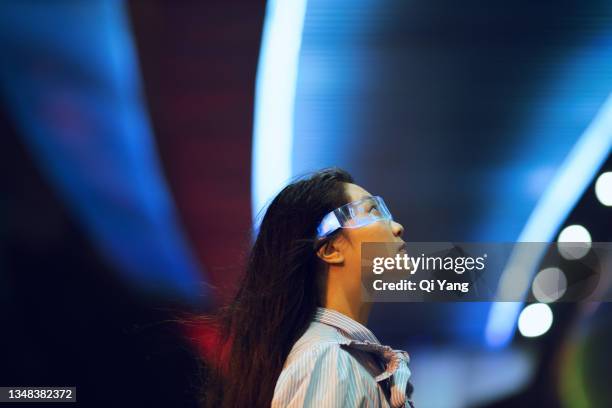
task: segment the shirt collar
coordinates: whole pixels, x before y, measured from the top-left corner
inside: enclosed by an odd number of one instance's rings
[[[385,368],[383,372],[375,377],[375,382],[379,382],[390,379],[390,406],[394,408],[405,407],[407,402],[410,407],[414,407],[410,397],[412,386],[408,385],[408,381],[411,375],[410,369],[408,368],[409,356],[405,351],[399,350],[394,350],[387,346],[381,345],[379,341],[371,331],[363,325],[358,322],[339,312],[330,309],[318,307],[313,320],[333,327],[340,331],[347,339],[344,345],[350,347],[374,353],[380,357],[384,362]]]
[[[321,307],[318,307],[315,315],[314,320],[334,327],[342,331],[345,335],[351,339],[377,344],[381,344],[376,337],[368,328],[356,321],[341,313],[334,310]]]

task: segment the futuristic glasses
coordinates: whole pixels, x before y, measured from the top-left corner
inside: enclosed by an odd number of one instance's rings
[[[324,238],[340,228],[359,228],[381,220],[392,220],[393,218],[384,201],[381,196],[370,196],[344,205],[325,215],[317,229],[317,238]]]

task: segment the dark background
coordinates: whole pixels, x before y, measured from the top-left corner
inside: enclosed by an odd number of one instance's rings
[[[0,385],[76,386],[79,404],[85,406],[196,406],[201,372],[200,356],[206,356],[208,327],[188,327],[180,321],[185,315],[210,312],[230,298],[251,240],[252,142],[256,78],[266,7],[265,2],[148,1],[39,4],[8,2],[0,6],[0,97],[0,183]],[[349,170],[363,187],[386,198],[394,215],[406,227],[406,240],[516,242],[534,209],[571,150],[599,112],[612,88],[612,7],[604,1],[558,2],[338,1],[311,0],[306,10],[296,86],[292,176],[335,164]],[[369,325],[384,343],[410,351],[418,407],[509,406],[609,407],[610,305],[554,304],[555,323],[547,334],[531,340],[517,334],[502,349],[487,346],[484,334],[491,304],[376,304]],[[96,47],[107,43],[62,23],[68,14],[104,38],[113,38],[113,26],[99,21],[119,21],[133,43],[135,67],[117,57],[117,67],[137,74],[139,102],[151,127],[148,138],[161,171],[160,184],[171,198],[170,210],[154,214],[144,228],[133,228],[134,241],[154,234],[158,214],[167,215],[181,232],[196,264],[195,290],[171,289],[182,264],[162,269],[162,280],[151,287],[130,275],[113,254],[132,251],[128,240],[110,250],[103,246],[92,219],[105,221],[117,235],[126,234],[133,215],[147,212],[155,194],[140,202],[128,193],[155,184],[134,184],[130,172],[115,174],[106,167],[87,167],[98,153],[83,141],[101,140],[118,164],[130,162],[130,156],[114,144],[121,139],[146,152],[127,125],[107,129],[104,125],[131,112],[123,109],[125,83],[115,82],[115,71],[94,61],[116,58],[112,46],[106,55]],[[610,208],[601,205],[594,195],[595,175],[612,170],[609,154],[557,230],[573,223],[586,226],[594,241],[611,241]],[[96,186],[129,186],[128,190],[100,188],[85,200],[64,181],[81,173],[100,177]],[[59,171],[65,158],[39,146],[56,137],[85,163]],[[72,111],[59,99],[52,103],[51,116],[36,103],[35,94],[63,94],[63,89],[77,89]],[[153,264],[164,260],[158,247],[141,254]],[[91,131],[62,139],[84,121]],[[104,218],[109,206],[122,216]],[[77,109],[95,100],[92,111]],[[58,33],[58,42],[45,41]],[[211,290],[199,292],[199,284]]]

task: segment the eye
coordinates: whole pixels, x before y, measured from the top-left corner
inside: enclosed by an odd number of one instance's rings
[[[372,206],[369,210],[368,213],[374,215],[380,215],[380,211],[379,210],[376,206]]]

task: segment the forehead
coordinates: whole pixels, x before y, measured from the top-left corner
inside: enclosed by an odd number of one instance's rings
[[[359,200],[372,195],[369,192],[360,186],[355,184],[349,183],[345,183],[345,192],[350,202]]]

